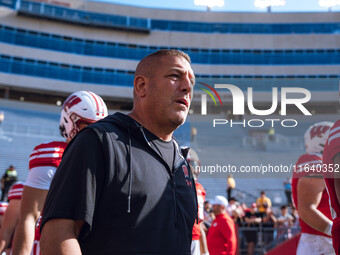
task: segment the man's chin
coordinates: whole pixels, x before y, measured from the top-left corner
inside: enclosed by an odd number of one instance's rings
[[[176,117],[174,117],[171,121],[172,124],[177,128],[185,123],[187,116],[187,114],[183,113],[179,114],[177,114]]]

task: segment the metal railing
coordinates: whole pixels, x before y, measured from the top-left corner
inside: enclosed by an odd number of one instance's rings
[[[274,227],[274,224],[261,223],[251,226],[246,223],[240,223],[242,224],[237,224],[239,252],[240,255],[247,255],[247,247],[248,243],[247,240],[252,240],[252,238],[256,238],[255,247],[255,254],[261,255],[264,254],[281,243],[287,240],[292,238],[296,235],[300,233],[300,226],[294,226],[290,227],[286,226],[282,226]]]

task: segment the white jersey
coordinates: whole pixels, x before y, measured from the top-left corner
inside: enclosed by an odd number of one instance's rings
[[[68,143],[64,142],[52,141],[54,142],[44,143],[39,145],[35,147],[30,156],[29,163],[29,173],[25,185],[31,187],[44,190],[49,190],[51,183],[57,168],[61,162],[62,156]],[[41,218],[39,218],[35,231],[35,238],[32,250],[30,255],[40,255],[40,233],[39,226]]]

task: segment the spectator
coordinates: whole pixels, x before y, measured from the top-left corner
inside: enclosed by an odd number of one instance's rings
[[[227,206],[229,202],[222,196],[216,196],[212,203],[213,207],[213,211],[216,217],[211,226],[208,232],[207,238],[209,253],[211,255],[235,255],[237,246],[237,239],[235,229],[235,225],[233,221],[229,216],[226,211]]]
[[[267,208],[271,208],[272,205],[271,202],[270,198],[267,197],[265,191],[261,191],[260,196],[257,200],[256,203],[258,210],[258,212],[262,214],[262,216],[264,216],[267,210]]]
[[[272,127],[271,126],[268,130],[268,137],[270,141],[275,141],[275,129]]]
[[[239,223],[243,222],[244,212],[244,211],[241,205],[235,198],[231,197],[231,198],[228,204],[227,211],[229,215],[234,221],[235,223]]]
[[[210,202],[207,199],[204,203],[204,225],[206,232],[210,227],[212,223],[215,218],[215,216],[212,210],[212,206]]]
[[[262,220],[263,224],[263,234],[264,232],[263,239],[264,243],[267,244],[273,241],[274,239],[274,228],[275,228],[277,223],[277,219],[274,215],[271,208],[267,208],[266,214],[263,218]]]
[[[286,239],[288,239],[292,237],[291,230],[290,228],[293,224],[293,216],[290,215],[288,211],[288,206],[284,205],[282,206],[281,207],[281,215],[278,217],[277,224],[278,227],[277,236],[279,240],[283,238]]]
[[[262,217],[261,219],[262,214],[257,212],[257,207],[256,203],[253,203],[250,208],[250,210],[245,213],[245,217],[244,219],[246,224],[245,226],[249,228],[243,232],[247,243],[247,247],[248,255],[253,255],[255,252],[255,248],[258,240],[257,235],[257,229],[259,225],[262,221]]]
[[[249,211],[250,211],[250,207],[249,209],[247,205],[246,204],[246,203],[241,203],[241,206],[243,210],[245,213]],[[256,203],[255,204],[256,206]]]
[[[295,207],[293,205],[291,208],[291,214],[293,218],[293,224],[294,226],[297,222],[297,226],[299,225],[298,223],[299,217],[298,213]]]
[[[196,127],[192,126],[191,125],[190,140],[192,142],[193,142],[197,139],[196,138],[198,132]]]
[[[292,231],[293,236],[294,236],[299,233],[300,233],[301,229],[300,231],[299,217],[298,213],[295,207],[293,207],[295,206],[291,207],[291,214],[293,218],[293,222]]]
[[[7,194],[10,188],[17,180],[17,172],[14,166],[12,165],[10,165],[8,169],[7,169],[2,177],[1,181],[2,189],[2,194],[1,201],[7,201]]]
[[[235,223],[237,223],[239,226],[243,221],[243,219],[245,215],[245,211],[244,213],[242,206],[240,204],[236,204],[237,208],[232,212],[232,216],[231,216]]]
[[[286,205],[282,205],[280,209],[281,209],[281,215],[279,216],[277,222],[279,227],[280,226],[289,227],[293,225],[293,220],[294,220],[293,216],[289,214],[288,210],[288,206]]]
[[[277,218],[275,217],[271,208],[267,208],[266,214],[262,219],[263,223],[273,223],[273,227],[275,227],[277,222]]]
[[[204,202],[204,216],[207,217],[212,211],[212,207],[211,203],[207,200]]]
[[[289,206],[292,206],[292,186],[291,182],[292,182],[291,178],[288,178],[284,183],[284,187],[285,193]]]
[[[228,201],[229,202],[227,207],[227,211],[230,217],[232,216],[234,211],[237,210],[237,207],[235,198],[231,197]]]
[[[230,200],[232,193],[233,189],[237,186],[236,185],[235,179],[234,179],[232,174],[229,174],[227,180],[227,197],[228,201]]]

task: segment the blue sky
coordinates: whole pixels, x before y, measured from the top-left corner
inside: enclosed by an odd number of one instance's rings
[[[178,9],[190,10],[205,11],[206,7],[194,6],[194,0],[157,0],[159,1],[151,0],[96,0],[99,1],[107,2],[139,6],[150,7],[155,8]],[[273,7],[271,12],[327,12],[329,8],[324,8],[319,6],[319,0],[286,0],[286,5],[282,7]],[[214,7],[211,11],[251,12],[266,12],[266,9],[256,8],[254,5],[254,0],[224,0],[225,4],[223,8]],[[340,6],[332,7],[332,11],[340,11]]]

